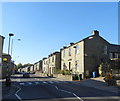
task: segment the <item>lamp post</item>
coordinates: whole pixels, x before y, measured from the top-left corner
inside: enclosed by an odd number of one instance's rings
[[[10,65],[8,60],[7,67],[6,80],[6,86],[10,86],[11,83],[9,71],[9,65]],[[9,58],[10,45],[11,37],[15,35],[11,33],[9,33],[9,37],[8,50],[8,56]]]
[[[10,44],[11,36],[15,36],[13,35],[15,34],[9,33],[9,38],[8,49],[8,56],[9,54],[10,48]]]
[[[11,48],[11,57],[12,57],[13,45],[13,43],[15,39],[12,39]],[[16,39],[19,41],[21,41],[21,39]]]

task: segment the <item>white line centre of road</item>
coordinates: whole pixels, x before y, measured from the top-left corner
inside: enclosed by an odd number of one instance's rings
[[[70,92],[66,90],[59,89],[57,86],[50,84],[49,85],[53,86],[58,90],[71,94],[72,94],[78,99],[81,101],[83,101],[81,98],[74,93]]]
[[[73,93],[65,90],[61,90],[61,91],[72,94]]]

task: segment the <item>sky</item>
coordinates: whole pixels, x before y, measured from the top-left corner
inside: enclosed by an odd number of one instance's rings
[[[20,63],[24,64],[29,63],[33,64],[33,63],[37,62],[43,58],[56,51],[59,51],[62,47],[66,45],[68,46],[70,42],[77,42],[91,35],[93,30],[97,30],[100,32],[100,36],[101,36],[109,42],[114,44],[118,44],[118,3],[116,2],[3,2],[2,5],[2,29],[0,32],[1,35],[5,37],[4,43],[4,47],[3,52],[6,53],[8,52],[8,43],[9,33],[14,33],[14,35],[11,40],[13,39],[12,58],[15,62],[16,64]],[[21,38],[21,41],[16,40]]]

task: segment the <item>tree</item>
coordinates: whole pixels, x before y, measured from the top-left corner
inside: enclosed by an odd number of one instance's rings
[[[23,66],[20,62],[17,66],[18,69],[23,67]]]
[[[23,67],[32,66],[34,64],[26,63],[28,64],[24,64]]]

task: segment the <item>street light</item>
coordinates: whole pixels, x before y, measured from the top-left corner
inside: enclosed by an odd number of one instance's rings
[[[12,39],[11,48],[11,57],[12,57],[13,45],[13,43],[15,39]],[[21,41],[21,39],[16,39],[19,41]]]
[[[7,65],[7,69],[6,78],[6,86],[10,86],[11,82],[9,72],[9,65],[10,65],[8,61]],[[9,37],[8,50],[8,55],[9,57],[10,45],[11,37],[15,35],[11,33],[9,33]]]
[[[15,34],[9,33],[9,38],[8,49],[8,56],[9,54],[10,48],[10,44],[11,36],[15,36],[13,35]]]

